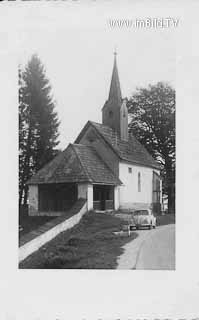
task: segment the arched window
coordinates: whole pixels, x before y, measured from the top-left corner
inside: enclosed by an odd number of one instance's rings
[[[138,192],[141,192],[141,174],[142,173],[138,172]]]
[[[109,117],[112,118],[113,116],[113,111],[111,109],[109,112]]]

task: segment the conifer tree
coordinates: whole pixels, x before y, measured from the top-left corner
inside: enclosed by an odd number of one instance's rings
[[[40,169],[55,156],[57,152],[56,148],[59,142],[58,139],[59,134],[58,129],[59,125],[58,116],[55,110],[55,104],[51,92],[52,89],[49,81],[46,75],[45,69],[38,56],[35,53],[31,58],[23,71],[19,67],[19,204],[26,204],[27,200],[27,189],[26,182],[34,173]]]

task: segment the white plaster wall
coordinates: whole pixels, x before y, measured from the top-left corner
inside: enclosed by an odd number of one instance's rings
[[[78,198],[88,199],[87,198],[87,194],[88,184],[84,183],[80,183],[79,185],[78,183]]]
[[[94,185],[85,183],[81,183],[79,184],[78,185],[78,198],[88,199],[87,200],[87,207],[88,211],[93,209],[93,186]]]
[[[53,239],[54,238],[60,233],[69,229],[76,225],[87,211],[87,204],[85,203],[81,210],[77,214],[57,225],[41,235],[25,244],[19,248],[19,262],[23,261],[23,260],[31,254],[36,251],[46,243]]]
[[[29,188],[29,193],[28,197],[29,201],[29,214],[31,215],[38,214],[38,185],[30,185]]]
[[[119,196],[119,188],[120,187],[116,186],[114,188],[114,207],[116,211],[117,209],[118,211],[120,202],[119,198],[120,194]]]
[[[122,161],[119,165],[119,177],[123,184],[123,186],[120,186],[119,198],[120,200],[120,207],[129,208],[134,207],[136,203],[146,205],[151,204],[152,200],[152,185],[153,169],[145,167],[139,166],[134,165],[123,162]],[[138,175],[139,171],[141,175],[141,192],[138,191]],[[129,173],[129,172],[128,168],[132,168],[132,173]]]
[[[87,207],[88,211],[91,210],[93,210],[93,186],[92,184],[88,184],[87,195]]]

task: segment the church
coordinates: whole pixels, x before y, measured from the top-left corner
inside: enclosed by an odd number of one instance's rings
[[[160,176],[160,166],[147,151],[137,140],[133,135],[128,133],[128,112],[126,104],[126,100],[122,98],[116,58],[115,52],[113,69],[108,99],[105,103],[102,109],[102,124],[88,121],[81,131],[73,144],[71,143],[64,151],[59,153],[54,159],[35,174],[27,183],[29,187],[29,196],[28,200],[30,216],[60,216],[75,205],[78,199],[85,199],[87,203],[87,210],[103,211],[114,210],[128,211],[137,209],[152,208],[155,213],[161,213],[162,191],[162,182]]]

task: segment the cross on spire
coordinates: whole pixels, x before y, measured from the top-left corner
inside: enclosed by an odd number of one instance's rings
[[[120,102],[121,102],[122,97],[121,92],[119,77],[118,73],[117,64],[117,58],[116,60],[117,53],[116,48],[115,46],[114,55],[114,63],[113,67],[111,83],[110,87],[109,96],[109,100],[116,100]]]

